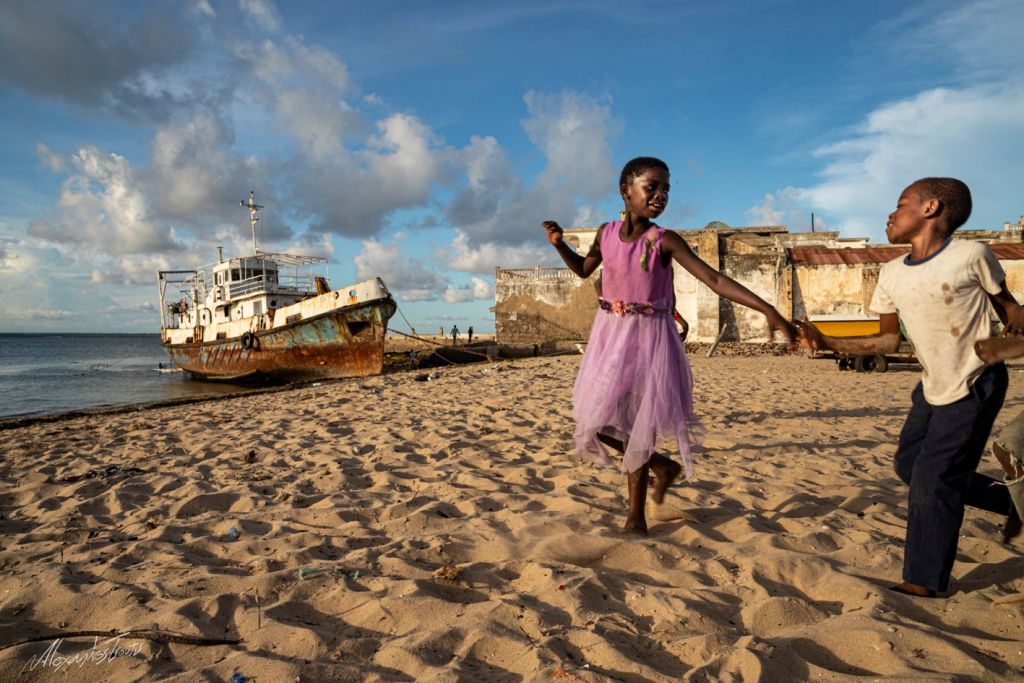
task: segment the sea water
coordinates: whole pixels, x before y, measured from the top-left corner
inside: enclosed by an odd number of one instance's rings
[[[158,334],[0,334],[0,418],[43,415],[85,409],[169,400],[195,396],[236,392],[249,387],[197,380],[183,372],[160,372],[160,366],[173,367],[163,349]]]

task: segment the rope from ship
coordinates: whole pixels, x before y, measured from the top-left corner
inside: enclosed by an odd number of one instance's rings
[[[417,340],[429,345],[433,345],[444,349],[456,348],[440,342],[422,337],[416,334],[414,328],[409,322],[400,308],[396,304],[396,309],[402,318],[413,333],[411,334],[392,329],[387,331],[391,333],[400,335],[404,337]],[[477,356],[486,360],[490,360],[486,353],[470,350],[463,347],[459,347],[459,352]],[[538,353],[536,357],[555,355],[560,355],[565,352],[559,351],[544,353]],[[445,358],[435,353],[435,355],[451,365],[455,365],[456,363]]]
[[[453,348],[441,343],[437,342],[433,340],[424,338],[416,334],[415,329],[398,306],[396,304],[396,309],[413,334],[408,334],[392,329],[391,332],[409,338],[421,341],[429,345],[431,344],[438,347],[445,348]],[[480,357],[486,360],[490,359],[486,354],[462,348],[461,352]],[[450,365],[455,365],[456,363],[438,354],[434,353],[436,356]]]

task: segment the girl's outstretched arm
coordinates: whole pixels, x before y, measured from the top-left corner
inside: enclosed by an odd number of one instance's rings
[[[579,255],[563,240],[563,229],[554,221],[543,221],[542,226],[546,229],[548,240],[556,249],[569,269],[581,278],[588,278],[600,264],[602,260],[599,246],[606,223],[600,227],[595,235],[595,239],[586,257]]]
[[[738,282],[715,270],[697,256],[677,233],[667,229],[662,242],[662,250],[696,278],[705,284],[717,294],[730,300],[758,311],[766,316],[771,332],[780,331],[791,342],[796,340],[796,328],[789,322],[772,306]]]

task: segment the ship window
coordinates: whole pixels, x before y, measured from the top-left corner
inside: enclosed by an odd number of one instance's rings
[[[269,306],[270,308],[274,308],[277,307],[277,301],[276,299],[269,301]]]
[[[239,270],[237,269],[232,269],[231,274],[231,280],[234,281],[238,281],[240,278]]]
[[[236,309],[236,318],[239,319],[243,317],[242,307],[241,306]]]
[[[253,303],[253,316],[261,315],[263,312],[263,301],[257,301]]]
[[[369,327],[370,323],[365,321],[355,321],[346,323],[350,335],[354,337],[361,333]]]
[[[217,332],[216,337],[216,339],[226,339],[226,332]]]

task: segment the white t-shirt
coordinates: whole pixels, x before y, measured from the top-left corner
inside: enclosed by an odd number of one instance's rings
[[[973,349],[974,342],[991,336],[991,305],[985,293],[998,294],[1005,277],[1003,269],[990,249],[984,243],[949,239],[939,251],[922,261],[914,262],[907,257],[895,259],[882,266],[869,309],[879,314],[896,313],[924,369],[922,380],[925,399],[932,405],[946,405],[967,396],[972,381],[983,371],[984,364]]]

